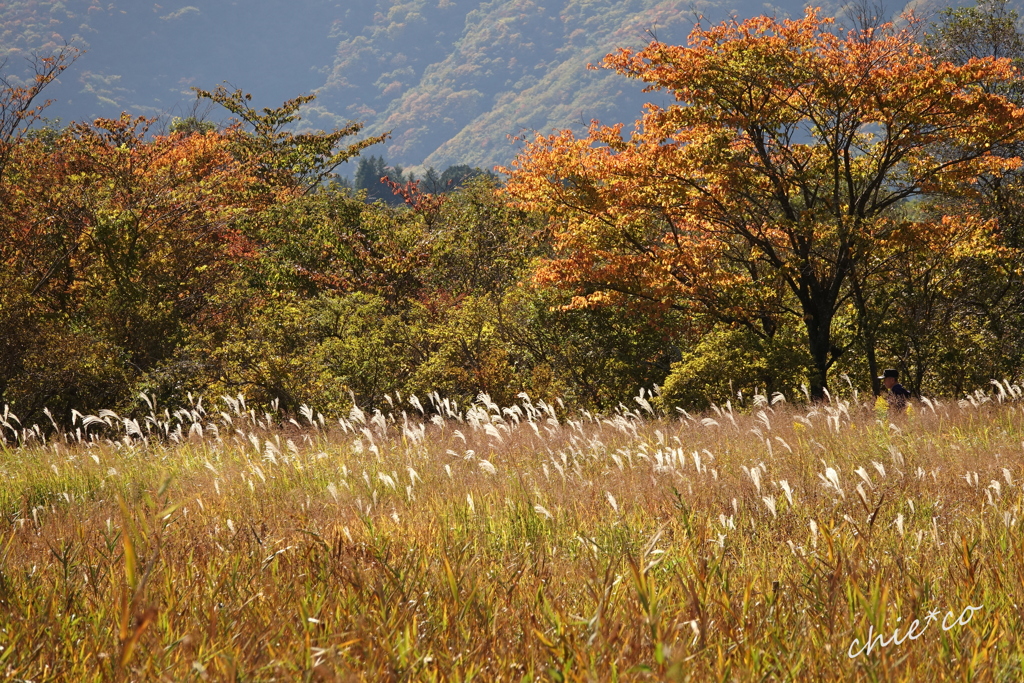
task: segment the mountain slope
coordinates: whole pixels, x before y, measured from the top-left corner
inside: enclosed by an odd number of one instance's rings
[[[259,106],[273,106],[300,93],[316,91],[320,97],[306,112],[306,125],[328,128],[354,120],[365,122],[369,134],[392,131],[391,141],[374,152],[404,166],[468,164],[487,168],[508,162],[517,149],[507,136],[566,127],[583,128],[593,117],[605,122],[634,121],[643,102],[661,95],[640,93],[640,85],[607,71],[586,69],[616,47],[643,45],[653,34],[663,41],[683,42],[699,10],[711,20],[769,12],[797,14],[803,5],[797,0],[775,6],[726,0],[695,5],[692,0],[304,0],[189,0],[163,5],[120,0],[15,0],[0,4],[0,54],[9,58],[6,73],[18,73],[21,56],[69,41],[88,50],[48,95],[57,99],[48,114],[67,121],[117,115],[123,110],[146,115],[186,115],[194,102],[189,86],[210,88],[224,80],[253,94]]]

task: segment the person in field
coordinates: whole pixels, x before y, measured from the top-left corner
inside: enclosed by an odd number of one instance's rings
[[[907,404],[907,400],[911,397],[911,393],[902,386],[898,381],[898,370],[894,369],[886,369],[880,378],[886,390],[885,398],[889,406],[890,410],[901,413],[905,411]]]

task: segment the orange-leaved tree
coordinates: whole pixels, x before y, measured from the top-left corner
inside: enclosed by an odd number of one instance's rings
[[[8,359],[10,372],[38,351],[48,335],[63,338],[87,329],[124,353],[128,364],[137,371],[148,371],[173,350],[192,321],[206,313],[212,293],[252,251],[252,246],[236,227],[237,219],[265,207],[249,199],[246,190],[254,181],[254,172],[233,157],[229,135],[217,132],[147,136],[150,121],[123,116],[119,119],[100,119],[92,124],[75,124],[51,135],[26,137],[14,149],[8,166],[9,180],[0,226],[6,238],[0,242],[0,266],[5,273],[0,312],[7,306],[19,310],[25,337]],[[6,373],[0,374],[0,393],[4,388]]]
[[[889,26],[847,33],[812,9],[802,19],[779,21],[766,16],[693,29],[687,47],[654,42],[638,52],[624,49],[605,57],[604,66],[674,95],[675,103],[665,107],[648,104],[632,135],[594,122],[584,139],[565,132],[533,139],[513,164],[507,189],[522,205],[550,213],[557,254],[545,264],[540,276],[581,290],[580,304],[598,304],[615,296],[641,297],[746,326],[768,336],[782,315],[795,314],[805,328],[813,392],[822,396],[830,368],[845,349],[836,343],[836,317],[851,295],[851,284],[894,235],[926,234],[935,227],[926,221],[910,221],[898,210],[905,200],[928,193],[965,193],[980,174],[1000,174],[1020,162],[991,154],[991,146],[1019,138],[1024,127],[1024,111],[985,86],[1017,78],[1008,60],[976,59],[959,65],[941,61],[920,48],[912,30]],[[960,224],[976,232],[975,219],[944,223],[943,231]]]
[[[42,112],[52,101],[39,101],[42,91],[76,60],[80,53],[79,49],[66,44],[50,55],[37,55],[28,59],[32,74],[24,83],[15,78],[0,75],[0,190],[3,189],[7,164],[12,152],[22,137],[42,116]],[[0,73],[6,66],[6,60],[0,62]],[[0,202],[4,199],[0,193]]]

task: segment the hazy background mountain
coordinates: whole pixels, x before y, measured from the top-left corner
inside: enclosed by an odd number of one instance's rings
[[[799,15],[804,3],[794,0],[760,3],[755,0],[489,0],[193,0],[160,4],[131,0],[17,0],[0,3],[0,51],[8,60],[4,73],[18,75],[25,55],[69,42],[88,50],[47,94],[56,100],[47,114],[65,121],[133,114],[181,116],[190,114],[195,100],[189,86],[211,88],[224,80],[253,94],[257,106],[274,106],[298,94],[316,91],[320,97],[306,112],[307,125],[326,129],[354,119],[365,123],[369,134],[392,130],[390,143],[373,149],[391,162],[414,168],[466,164],[487,168],[509,161],[517,147],[507,136],[566,127],[581,129],[594,117],[604,122],[633,121],[651,95],[643,95],[638,84],[606,71],[586,70],[617,46],[643,46],[653,34],[663,41],[683,42],[699,13],[716,22],[732,13],[742,17],[765,13]],[[835,5],[824,9],[832,14],[842,9]]]

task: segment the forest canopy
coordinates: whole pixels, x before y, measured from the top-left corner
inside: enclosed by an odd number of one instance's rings
[[[885,294],[897,262],[945,257],[947,266],[966,257],[981,267],[998,267],[1003,251],[996,224],[950,199],[975,197],[978,178],[1000,178],[1020,165],[1020,159],[1002,152],[1022,139],[1024,112],[1005,90],[1018,77],[1010,59],[990,56],[950,62],[919,45],[913,27],[898,29],[892,24],[846,32],[811,8],[801,21],[761,17],[693,30],[687,47],[653,42],[641,51],[623,50],[606,58],[603,66],[648,84],[648,91],[667,91],[676,103],[665,107],[651,106],[628,138],[619,126],[592,125],[589,136],[579,139],[567,132],[537,138],[517,160],[508,188],[521,206],[550,215],[558,257],[545,264],[547,280],[593,291],[583,301],[599,305],[628,296],[686,311],[689,315],[743,328],[769,345],[786,325],[803,325],[811,391],[821,398],[834,365],[857,344],[864,351],[871,376],[878,374],[873,315],[905,297],[898,287]],[[847,306],[856,332],[843,338]],[[910,213],[910,200],[922,200],[929,210]],[[911,282],[922,275],[912,270],[902,278]]]
[[[762,391],[819,396],[845,388],[877,392],[880,369],[896,366],[913,393],[961,395],[995,378],[1019,379],[1024,342],[1019,148],[1024,141],[1017,17],[1001,3],[987,0],[969,11],[948,10],[932,26],[879,24],[848,31],[812,9],[801,20],[750,19],[694,28],[687,46],[660,43],[607,55],[602,66],[661,95],[632,127],[594,123],[585,137],[564,131],[527,141],[506,178],[461,163],[417,177],[371,153],[386,135],[366,136],[357,122],[329,131],[295,132],[309,95],[257,110],[246,93],[221,87],[197,94],[231,115],[223,126],[192,118],[167,123],[131,115],[66,125],[45,123],[42,92],[77,56],[69,47],[36,61],[34,86],[3,82],[0,94],[0,399],[20,415],[132,408],[141,393],[165,406],[241,393],[252,403],[335,411],[433,392],[462,401],[485,391],[501,404],[520,393],[604,410],[658,385],[661,407],[702,408]],[[354,185],[332,175],[339,162],[359,158]]]

